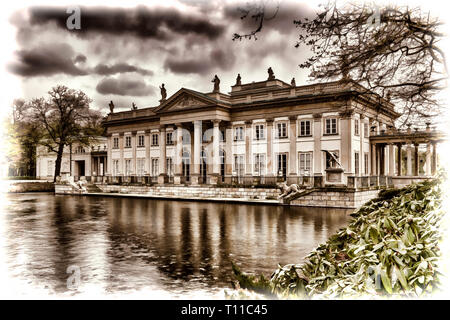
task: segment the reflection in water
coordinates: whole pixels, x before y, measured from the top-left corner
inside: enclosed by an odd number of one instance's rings
[[[278,264],[301,263],[307,253],[348,222],[348,211],[332,209],[318,209],[275,206],[156,200],[124,198],[61,196],[50,194],[9,194],[2,206],[4,252],[9,278],[20,280],[27,286],[41,288],[58,293],[67,291],[68,266],[75,265],[81,268],[80,291],[94,289],[104,293],[126,292],[132,290],[147,289],[186,293],[196,290],[214,291],[220,288],[229,287],[232,279],[231,266],[232,261],[248,272],[271,274]]]

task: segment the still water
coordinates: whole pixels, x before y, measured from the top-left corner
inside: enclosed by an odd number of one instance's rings
[[[308,253],[337,230],[347,224],[349,211],[330,209],[293,208],[276,206],[157,200],[129,198],[65,196],[41,193],[2,195],[1,212],[1,229],[3,277],[9,284],[2,296],[35,292],[44,295],[80,295],[94,292],[96,297],[112,295],[124,295],[139,292],[153,293],[152,298],[182,297],[195,295],[216,297],[225,288],[229,288],[233,278],[231,268],[232,261],[246,272],[262,273],[269,277],[279,264],[300,263]],[[79,270],[79,281],[73,282],[76,271]],[[74,286],[68,288],[68,279],[72,276],[69,282]]]

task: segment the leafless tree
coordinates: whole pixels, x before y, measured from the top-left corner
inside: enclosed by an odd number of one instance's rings
[[[365,87],[368,93],[372,92],[396,105],[397,111],[402,114],[399,122],[400,126],[410,122],[417,122],[426,118],[435,118],[441,114],[443,104],[438,94],[446,87],[448,76],[445,54],[439,45],[445,35],[441,30],[443,23],[437,18],[431,16],[429,12],[423,12],[420,7],[397,6],[379,7],[362,3],[345,3],[339,6],[335,0],[323,5],[312,19],[302,18],[293,22],[301,30],[296,47],[305,45],[311,50],[312,56],[298,66],[311,69],[310,78],[321,81],[337,80],[357,82]],[[262,25],[254,31],[261,32]],[[263,7],[258,9],[265,11]]]
[[[60,175],[61,165],[64,147],[76,142],[87,145],[101,133],[101,117],[100,113],[89,108],[90,100],[84,92],[68,88],[62,85],[58,85],[48,92],[49,96],[47,99],[43,98],[37,98],[26,104],[29,121],[37,123],[42,127],[43,137],[40,143],[45,146],[50,150],[56,153],[55,170],[54,179]]]

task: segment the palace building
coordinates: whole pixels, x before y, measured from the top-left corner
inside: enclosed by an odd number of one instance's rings
[[[233,179],[259,178],[268,179],[275,177],[294,182],[298,177],[325,176],[328,168],[338,167],[343,169],[343,176],[401,175],[401,146],[380,140],[376,143],[371,143],[370,136],[381,136],[394,130],[394,122],[399,116],[393,104],[368,91],[357,83],[340,81],[300,86],[296,86],[294,78],[290,84],[276,78],[270,67],[268,80],[241,84],[240,74],[228,93],[220,92],[220,79],[215,76],[213,91],[204,93],[183,87],[166,99],[166,88],[161,87],[162,98],[158,106],[138,109],[135,105],[128,111],[114,112],[114,103],[110,103],[110,111],[104,123],[107,129],[107,156],[106,175],[115,177],[134,176],[149,176],[152,182],[162,184],[166,183],[195,185],[228,183]],[[393,165],[396,160],[400,165]]]

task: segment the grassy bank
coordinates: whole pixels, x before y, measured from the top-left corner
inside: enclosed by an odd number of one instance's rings
[[[233,269],[239,288],[246,289],[265,296],[284,298],[336,298],[385,296],[418,297],[436,290],[439,286],[438,258],[440,254],[439,245],[442,230],[439,230],[439,224],[444,213],[441,207],[441,190],[439,180],[435,179],[396,190],[381,191],[378,198],[370,201],[352,214],[352,220],[346,228],[341,229],[324,244],[320,245],[306,257],[306,261],[301,265],[292,265],[280,266],[270,278],[245,274],[234,265]],[[231,298],[246,297],[242,290],[233,293]]]

